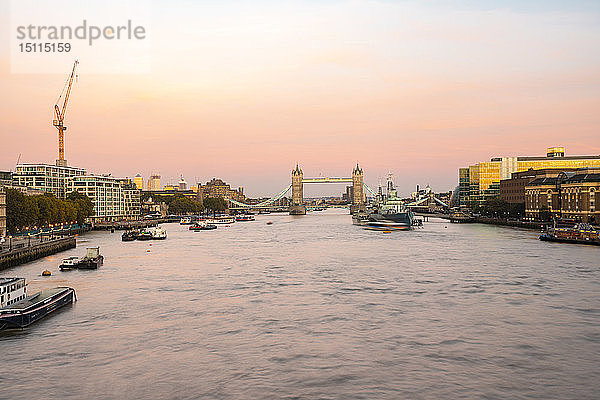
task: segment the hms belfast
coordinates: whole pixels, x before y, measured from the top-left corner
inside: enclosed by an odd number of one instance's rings
[[[386,195],[381,194],[381,188],[374,208],[369,211],[356,213],[352,216],[354,225],[359,225],[368,230],[379,230],[383,231],[398,230],[411,230],[414,224],[414,214],[408,209],[403,201],[398,196],[397,191],[394,187],[391,175],[388,175]]]

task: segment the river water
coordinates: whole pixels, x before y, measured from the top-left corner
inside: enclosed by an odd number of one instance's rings
[[[0,276],[21,276],[29,279],[29,291],[66,284],[76,289],[78,302],[24,330],[0,335],[0,398],[127,399],[383,399],[494,398],[597,399],[600,391],[600,248],[540,242],[536,232],[495,226],[450,224],[442,220],[431,220],[420,230],[388,234],[362,230],[341,210],[329,210],[304,216],[262,215],[255,220],[204,232],[190,232],[185,225],[165,224],[170,238],[161,242],[120,242],[120,233],[92,232],[79,238],[77,248],[2,272]],[[85,254],[85,246],[99,246],[106,264],[96,271],[58,271],[61,258]],[[38,276],[46,267],[54,273],[49,279]]]

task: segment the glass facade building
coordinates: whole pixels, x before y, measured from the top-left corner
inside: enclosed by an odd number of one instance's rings
[[[546,156],[536,157],[503,157],[493,158],[488,162],[481,162],[459,169],[459,198],[461,207],[472,207],[480,204],[490,198],[500,196],[500,180],[511,178],[512,172],[520,172],[530,170],[549,169],[584,168],[600,168],[600,155],[594,156],[565,156],[565,147],[552,147],[547,149]],[[469,183],[467,190],[467,180]]]

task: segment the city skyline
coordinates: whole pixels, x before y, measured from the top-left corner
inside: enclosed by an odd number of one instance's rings
[[[220,177],[235,187],[243,186],[252,197],[276,194],[290,179],[290,171],[298,161],[307,176],[348,176],[357,160],[365,170],[365,182],[374,188],[391,171],[402,194],[409,194],[417,184],[430,185],[437,191],[453,190],[458,184],[456,170],[469,163],[499,156],[543,155],[547,146],[565,146],[568,155],[600,155],[599,129],[600,56],[590,49],[600,47],[599,7],[592,2],[532,2],[432,3],[344,2],[272,4],[261,2],[252,7],[231,2],[154,8],[155,15],[149,37],[152,41],[152,74],[104,75],[87,73],[86,61],[82,58],[67,117],[66,158],[71,165],[120,177],[160,173],[165,184],[184,175],[189,182]],[[52,107],[71,66],[66,64],[64,74],[11,74],[7,55],[0,58],[0,81],[7,94],[2,102],[5,125],[10,127],[3,137],[0,168],[12,170],[20,153],[22,162],[55,162],[57,144],[56,131],[52,126]],[[309,194],[342,194],[345,186],[309,189]],[[8,5],[3,3],[0,21],[8,26]],[[0,46],[8,48],[7,32],[0,35]],[[171,22],[178,21],[180,29],[175,33],[168,29]],[[178,42],[178,35],[186,35],[185,45]]]

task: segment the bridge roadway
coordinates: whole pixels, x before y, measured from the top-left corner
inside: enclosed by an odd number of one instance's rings
[[[353,183],[353,179],[350,177],[351,178],[341,177],[318,177],[316,178],[306,178],[302,179],[302,183],[304,184],[317,183]]]

